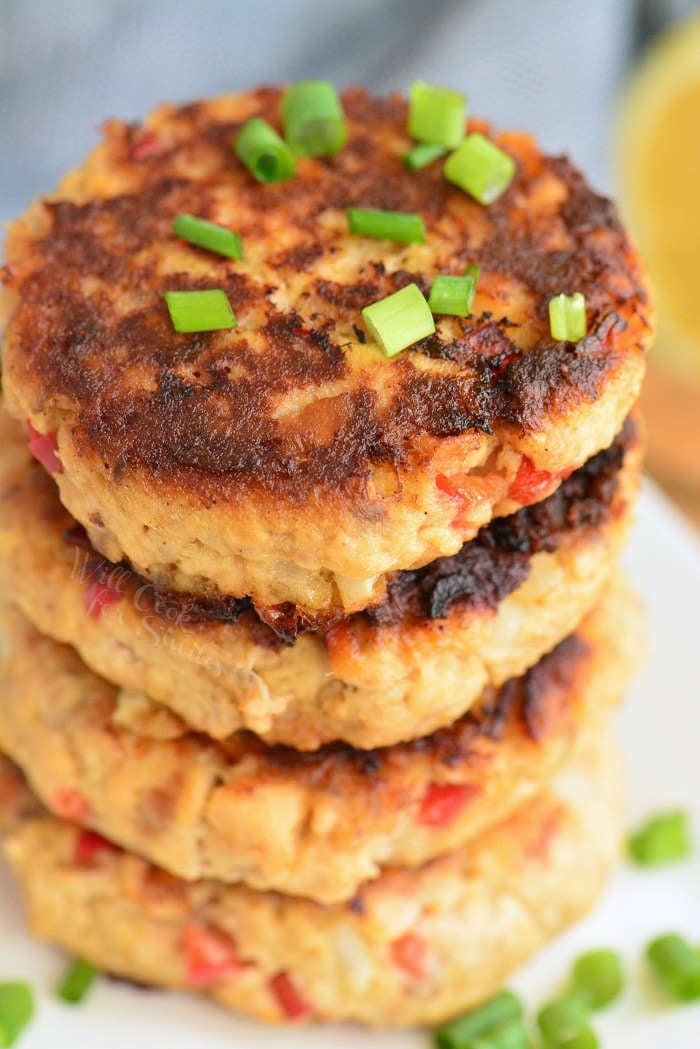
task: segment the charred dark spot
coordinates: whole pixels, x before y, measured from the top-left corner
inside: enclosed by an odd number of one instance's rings
[[[554,552],[566,536],[575,529],[600,527],[608,517],[619,486],[619,474],[627,449],[637,440],[636,424],[629,418],[612,446],[599,453],[567,478],[552,495],[507,517],[495,518],[454,556],[438,559],[420,569],[398,573],[389,584],[387,597],[382,604],[361,613],[368,621],[385,624],[445,617],[456,606],[495,609],[505,597],[523,583],[529,574],[531,557],[538,552]]]

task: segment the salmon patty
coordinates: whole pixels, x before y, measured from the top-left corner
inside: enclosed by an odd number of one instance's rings
[[[246,733],[218,745],[190,733],[177,718],[139,696],[119,692],[86,669],[72,650],[38,634],[21,616],[6,609],[2,617],[4,660],[0,698],[0,748],[16,761],[46,804],[59,816],[75,819],[185,879],[210,877],[333,903],[351,898],[362,882],[378,877],[381,866],[414,866],[456,848],[502,818],[549,780],[582,736],[599,734],[622,696],[632,669],[639,661],[640,640],[634,600],[618,582],[594,615],[527,674],[483,695],[475,710],[453,725],[412,743],[367,752],[333,744],[311,754],[265,745]]]
[[[653,313],[642,265],[610,202],[594,193],[566,158],[544,156],[531,137],[521,133],[495,134],[481,121],[468,126],[490,136],[515,161],[516,177],[498,200],[484,207],[445,179],[438,162],[412,173],[401,162],[409,146],[406,102],[396,95],[381,100],[355,88],[343,94],[349,136],[346,147],[328,159],[300,158],[292,181],[266,185],[257,183],[232,152],[231,143],[250,116],[279,125],[280,89],[263,90],[154,111],[143,127],[110,121],[102,143],[51,197],[37,201],[8,231],[3,276],[3,383],[9,411],[32,428],[33,445],[55,476],[62,499],[99,551],[113,563],[126,557],[139,573],[168,588],[206,596],[248,597],[268,622],[295,617],[301,624],[364,609],[383,600],[390,574],[452,555],[495,515],[507,514],[551,492],[563,477],[610,444],[639,393]],[[426,293],[436,274],[461,274],[470,263],[481,267],[471,317],[438,317],[436,333],[388,359],[363,326],[361,308],[413,283]],[[223,289],[239,321],[234,330],[177,335],[167,312],[166,291]],[[345,210],[355,206],[417,213],[425,221],[426,243],[405,245],[350,234]],[[207,253],[174,236],[173,219],[188,212],[233,229],[244,239],[242,262]],[[560,292],[584,294],[587,306],[586,337],[576,343],[556,341],[549,332],[548,301]]]
[[[570,476],[549,498],[488,525],[455,556],[392,578],[385,601],[370,611],[342,618],[322,630],[284,633],[263,623],[248,602],[216,602],[159,590],[125,564],[105,563],[61,504],[49,475],[32,459],[21,427],[0,414],[0,579],[15,603],[43,633],[74,646],[92,669],[121,687],[163,703],[195,729],[221,739],[244,727],[268,741],[308,750],[338,739],[366,749],[423,736],[463,715],[485,690],[523,673],[575,629],[599,597],[626,538],[637,490],[641,452],[638,426],[630,419],[612,445]]]
[[[326,907],[312,902],[208,881],[185,883],[69,823],[41,813],[16,819],[2,845],[26,898],[30,925],[35,934],[113,974],[148,984],[206,992],[231,1009],[275,1023],[309,1020],[354,1020],[381,1027],[436,1023],[498,991],[514,970],[564,928],[581,917],[593,905],[619,853],[620,826],[616,761],[605,736],[563,770],[556,781],[470,845],[417,870],[392,869],[362,889],[349,904]]]

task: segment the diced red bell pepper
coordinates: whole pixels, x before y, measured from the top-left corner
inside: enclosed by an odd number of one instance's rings
[[[409,932],[393,941],[390,946],[392,959],[397,966],[413,977],[419,979],[424,975],[427,957],[427,945],[424,939],[413,933]]]
[[[40,434],[33,426],[30,421],[26,420],[25,424],[29,437],[29,449],[32,454],[50,475],[62,474],[63,470],[63,465],[57,454],[58,448],[55,434]]]
[[[288,973],[280,972],[269,981],[270,988],[286,1017],[292,1021],[310,1015],[312,1011],[310,1004],[301,994],[294,984]]]
[[[94,619],[99,619],[104,609],[121,600],[122,596],[119,590],[109,584],[102,581],[98,578],[93,578],[86,586],[84,592],[84,605],[89,615]]]
[[[79,835],[75,844],[73,859],[76,866],[87,869],[95,866],[95,862],[99,854],[108,851],[117,851],[116,847],[96,832],[89,830],[84,830]]]
[[[543,497],[556,482],[567,478],[572,471],[568,470],[554,473],[543,470],[537,470],[530,459],[524,456],[521,461],[518,471],[508,491],[508,497],[524,506],[536,502]]]
[[[69,786],[64,787],[56,787],[49,796],[48,801],[49,806],[55,814],[61,818],[74,822],[82,822],[91,815],[91,806],[85,797],[76,789]]]
[[[158,137],[152,132],[147,132],[137,141],[131,147],[129,157],[134,160],[140,160],[145,159],[150,156],[155,156],[160,152],[161,146]]]
[[[204,986],[219,981],[240,971],[243,967],[234,942],[226,935],[218,931],[197,923],[190,923],[182,930],[182,946],[185,954],[187,982],[192,986]]]
[[[467,784],[443,784],[431,783],[422,800],[418,818],[420,823],[427,826],[442,828],[450,826],[455,820],[466,803],[478,793],[478,788]]]

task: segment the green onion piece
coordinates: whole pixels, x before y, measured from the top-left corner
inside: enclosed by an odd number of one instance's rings
[[[464,136],[466,109],[466,99],[460,92],[421,81],[416,81],[411,85],[409,99],[408,132],[413,137],[423,142],[436,144],[448,148],[453,148],[458,145]]]
[[[483,1035],[468,1040],[461,1045],[461,1049],[531,1049],[527,1031],[522,1021],[516,1020],[496,1027],[489,1028]]]
[[[78,959],[72,962],[57,988],[56,993],[59,998],[68,1003],[75,1004],[80,1003],[89,991],[97,976],[97,972],[94,967],[85,961]]]
[[[13,1046],[23,1031],[33,1018],[35,1009],[33,991],[27,983],[18,981],[0,983],[0,1046],[5,1047]]]
[[[475,284],[478,280],[480,275],[480,267],[476,264],[471,264],[466,268],[464,272],[464,276],[470,277],[474,280]]]
[[[573,983],[575,991],[584,997],[591,1009],[595,1010],[604,1008],[619,996],[624,986],[624,975],[622,961],[618,952],[606,949],[588,951],[575,961],[572,972]]]
[[[467,136],[448,158],[442,171],[446,179],[464,190],[480,203],[487,205],[495,201],[506,189],[514,177],[516,166],[514,160],[482,134],[474,133]]]
[[[657,937],[647,947],[647,956],[656,974],[673,996],[682,1001],[690,1001],[700,999],[700,954],[680,935],[673,933]]]
[[[434,278],[428,303],[433,314],[442,314],[465,317],[470,314],[476,287],[476,281],[472,276],[466,276],[439,275]]]
[[[495,1029],[514,1024],[523,1024],[523,1009],[519,998],[510,991],[503,991],[465,1014],[439,1027],[434,1034],[434,1041],[438,1049],[466,1049],[475,1039],[484,1038],[488,1042],[489,1033]]]
[[[220,289],[199,291],[165,291],[165,298],[175,331],[182,333],[203,332],[236,328],[237,321],[225,292]]]
[[[287,143],[296,154],[304,156],[327,156],[335,154],[343,148],[347,140],[347,132],[343,110],[337,91],[328,80],[308,80],[294,85],[284,95],[281,106],[281,115]]]
[[[175,220],[173,226],[173,232],[192,244],[232,259],[241,260],[243,256],[242,241],[240,235],[226,228],[189,214],[180,214]]]
[[[561,294],[552,298],[549,302],[549,315],[551,336],[556,340],[574,342],[578,341],[586,335],[586,301],[584,295],[578,292],[571,295]]]
[[[577,1045],[572,1040],[580,1035],[588,1029],[589,1013],[589,1007],[586,998],[578,993],[572,992],[546,1004],[539,1012],[537,1016],[537,1023],[548,1046],[568,1046]]]
[[[628,841],[628,850],[630,855],[637,863],[647,866],[659,865],[685,859],[691,852],[690,833],[686,814],[681,810],[674,810],[658,814],[631,836]]]
[[[269,124],[259,118],[254,118],[247,121],[239,133],[234,144],[235,153],[256,179],[262,183],[270,183],[286,181],[294,175],[296,167],[294,157],[289,147]]]
[[[555,1041],[545,1041],[546,1049],[599,1049],[600,1043],[596,1034],[590,1026],[585,1026],[570,1038],[559,1039]]]
[[[362,309],[362,316],[371,335],[380,345],[387,357],[391,357],[429,335],[434,333],[435,327],[433,317],[427,302],[417,285],[410,284],[395,293]]]
[[[349,226],[350,232],[357,235],[390,240],[402,243],[424,243],[426,235],[423,219],[420,215],[374,209],[348,208],[346,212]]]
[[[446,149],[441,145],[430,143],[419,143],[410,150],[403,158],[403,163],[409,170],[414,171],[421,169],[440,157],[444,156]]]

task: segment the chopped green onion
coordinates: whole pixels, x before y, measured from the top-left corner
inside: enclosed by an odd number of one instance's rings
[[[362,309],[362,316],[371,335],[380,345],[388,357],[393,356],[434,332],[435,328],[433,317],[427,302],[417,285],[410,284],[391,295]]]
[[[522,1024],[523,1016],[522,1004],[516,995],[509,991],[503,991],[465,1014],[439,1027],[434,1034],[435,1045],[440,1049],[463,1049],[476,1039],[484,1037],[487,1043],[490,1032],[496,1029],[513,1024]]]
[[[443,314],[464,317],[468,316],[471,310],[476,286],[476,281],[472,276],[465,276],[439,275],[434,278],[428,303],[433,314]]]
[[[604,1008],[619,996],[624,986],[624,976],[622,962],[618,953],[607,949],[588,951],[579,957],[574,963],[572,974],[575,991],[585,998],[590,1008],[594,1010]]]
[[[294,157],[289,147],[269,124],[259,118],[249,119],[239,133],[234,144],[235,153],[252,174],[259,182],[268,183],[287,181],[294,175],[296,167]]]
[[[466,99],[460,92],[421,81],[416,81],[411,85],[409,100],[408,131],[411,136],[423,142],[435,144],[449,148],[457,146],[464,136],[466,109]]]
[[[303,156],[328,156],[336,153],[343,148],[347,140],[347,132],[343,110],[337,91],[328,80],[308,80],[294,85],[284,95],[281,106],[281,115],[287,142],[294,152]]]
[[[516,1020],[496,1027],[490,1028],[482,1035],[472,1038],[461,1044],[461,1049],[530,1049],[530,1043],[526,1029],[522,1021]]]
[[[637,863],[647,866],[659,865],[684,859],[690,854],[691,846],[687,816],[681,809],[658,814],[628,839],[628,850],[630,855]]]
[[[236,260],[241,260],[243,256],[242,241],[240,235],[226,228],[188,214],[180,214],[175,220],[173,226],[173,232],[187,241],[197,246]]]
[[[391,240],[402,243],[414,243],[421,244],[425,242],[425,229],[422,217],[416,214],[388,211],[377,209],[348,208],[346,213],[350,230],[353,234],[375,238]]]
[[[480,274],[480,267],[476,264],[471,264],[464,270],[464,276],[469,277],[473,279],[475,283],[478,281]]]
[[[4,1048],[13,1046],[34,1015],[34,996],[31,988],[26,982],[0,982],[0,1045]]]
[[[553,1041],[545,1041],[546,1049],[599,1049],[600,1043],[596,1034],[592,1028],[587,1025],[579,1030],[576,1034],[569,1038],[560,1039]]]
[[[446,150],[443,146],[432,143],[419,143],[410,150],[403,158],[403,163],[409,170],[414,171],[421,169],[440,157],[444,156]]]
[[[537,1022],[546,1044],[553,1049],[563,1047],[567,1049],[586,1049],[590,1045],[593,1049],[598,1042],[589,1026],[589,1008],[586,998],[578,993],[572,992],[546,1004],[537,1014]]]
[[[465,138],[458,147],[448,158],[444,166],[443,173],[446,179],[464,190],[482,204],[488,205],[497,199],[506,189],[512,180],[516,169],[515,161],[481,133],[472,133]]]
[[[552,298],[549,302],[550,331],[553,339],[560,341],[577,342],[586,335],[586,301],[584,295],[578,292],[571,295],[561,294]]]
[[[680,935],[673,933],[657,937],[647,947],[647,956],[656,974],[673,996],[682,1001],[691,1001],[700,999],[700,954]]]
[[[72,962],[61,981],[56,991],[57,996],[64,1001],[73,1004],[81,1003],[96,979],[97,973],[94,967],[85,961],[78,959]]]
[[[237,321],[225,292],[220,289],[199,291],[165,291],[165,298],[175,331],[182,333],[202,332],[229,329],[236,327]]]

